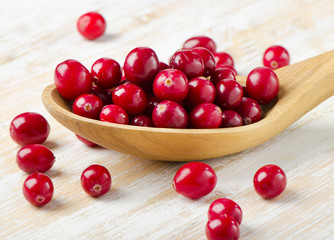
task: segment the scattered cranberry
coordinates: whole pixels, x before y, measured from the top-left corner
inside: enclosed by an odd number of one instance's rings
[[[165,63],[160,61],[159,64],[159,71],[161,71],[169,68],[169,65]]]
[[[46,204],[52,199],[54,190],[53,184],[50,178],[46,175],[42,173],[36,172],[28,176],[23,185],[23,194],[27,201],[34,205],[38,206],[42,206]]]
[[[225,79],[218,82],[215,87],[216,91],[216,96],[215,103],[220,107],[223,109],[233,109],[237,107],[238,107],[241,102],[243,96],[243,92],[242,87],[237,81],[229,79]]]
[[[238,240],[240,235],[240,231],[238,222],[232,217],[230,215],[224,214],[211,219],[207,222],[205,230],[206,236],[208,240]]]
[[[176,173],[173,179],[172,185],[176,192],[188,198],[194,199],[199,198],[208,194],[215,188],[217,181],[217,177],[215,171],[207,164],[200,162],[189,162],[181,167]]]
[[[72,108],[74,113],[81,116],[93,119],[98,119],[101,111],[104,105],[103,101],[100,98],[93,94],[83,94],[76,98],[76,99],[73,104]]]
[[[263,56],[263,65],[272,69],[275,69],[289,65],[290,61],[290,57],[288,52],[284,47],[276,45],[272,46],[267,49],[266,50]]]
[[[152,120],[154,124],[155,127],[168,128],[186,128],[188,124],[188,117],[186,112],[183,107],[179,104],[173,101],[166,100],[159,103],[154,109],[152,113]]]
[[[117,86],[120,81],[122,77],[122,71],[120,66],[118,62],[112,59],[108,58],[100,58],[92,65],[91,72],[93,78],[93,82],[98,86],[101,88],[109,89],[114,87]]]
[[[80,34],[85,38],[89,40],[93,40],[101,36],[105,31],[106,27],[106,23],[103,17],[103,16],[96,12],[90,12],[83,15],[78,19],[77,24],[77,28]]]
[[[185,49],[191,49],[197,47],[202,47],[207,48],[210,52],[215,53],[216,51],[216,44],[211,38],[204,36],[197,36],[189,39],[184,42],[183,47]]]
[[[53,165],[55,161],[55,157],[51,150],[44,146],[45,145],[37,144],[30,144],[23,147],[17,152],[16,159],[19,168],[25,172],[29,174],[30,174],[34,172],[45,172],[50,169]]]
[[[104,167],[100,165],[95,164],[90,166],[84,170],[81,176],[81,184],[84,190],[87,194],[91,196],[96,197],[106,194],[110,189],[111,188],[112,180],[109,171]]]
[[[45,118],[41,115],[37,113],[31,112],[25,112],[15,117],[11,122],[9,131],[12,139],[18,144],[22,146],[30,144],[40,144],[44,142],[47,138],[49,136],[50,128],[49,124]]]
[[[270,199],[276,197],[282,193],[285,189],[287,184],[287,179],[285,174],[283,170],[279,167],[275,165],[266,165],[262,167],[255,173],[253,180],[254,187],[256,192],[261,196],[266,199]]]
[[[79,141],[80,141],[86,145],[90,147],[94,147],[98,145],[97,144],[93,142],[91,142],[91,141],[76,134],[75,135]]]
[[[222,112],[220,108],[214,104],[210,103],[202,103],[193,108],[189,114],[189,119],[190,127],[193,128],[201,129],[218,128],[220,127],[222,120]]]
[[[92,87],[92,78],[90,72],[79,62],[75,60],[69,59],[57,65],[54,76],[54,81],[57,89],[61,96],[68,100],[75,100],[79,95],[90,92]]]
[[[201,57],[203,61],[204,65],[204,71],[203,76],[208,77],[212,75],[216,68],[216,65],[214,57],[212,53],[206,48],[200,47],[195,47],[197,48],[193,48],[192,50],[198,53]]]
[[[126,112],[123,108],[119,106],[114,104],[110,104],[103,107],[100,114],[99,119],[102,121],[113,123],[124,124],[128,124],[129,120],[129,118]]]
[[[248,95],[255,100],[260,104],[266,104],[270,102],[277,96],[279,89],[279,83],[278,78],[274,71],[269,68],[265,67],[259,67],[254,69],[249,73],[249,74],[246,81],[246,87]]]
[[[230,199],[226,198],[220,198],[213,201],[209,207],[208,214],[208,218],[210,219],[216,217],[220,215],[227,214],[234,218],[238,223],[239,224],[241,224],[242,220],[242,211],[240,207],[237,203]]]
[[[103,101],[104,105],[108,105],[113,103],[112,100],[112,91],[109,89],[105,89],[97,87],[99,86],[93,85],[92,84],[92,89],[90,93],[95,95],[97,96]]]
[[[229,66],[234,67],[234,63],[233,59],[228,53],[224,52],[218,52],[214,53],[214,55],[216,62],[216,66],[218,67]]]
[[[213,73],[210,80],[215,86],[219,81],[227,79],[231,79],[235,80],[236,78],[236,76],[234,72],[230,68],[224,67],[219,67],[221,68],[217,68]]]
[[[239,106],[236,109],[236,110],[240,115],[243,121],[244,125],[246,125],[257,122],[257,121],[261,120],[261,114],[262,114],[260,106],[256,101],[252,99],[247,97],[243,97],[241,102]]]
[[[235,127],[242,126],[243,124],[242,118],[241,118],[240,114],[233,110],[223,110],[222,113],[222,122],[220,127],[223,128],[231,127]]]
[[[129,124],[131,125],[138,126],[150,127],[154,127],[154,125],[150,116],[143,114],[139,115],[138,115],[132,118]]]
[[[162,101],[156,97],[151,97],[149,98],[148,99],[148,103],[147,107],[145,111],[145,115],[146,114],[150,116],[152,116],[153,109]]]

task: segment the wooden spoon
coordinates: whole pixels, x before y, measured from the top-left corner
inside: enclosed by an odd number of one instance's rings
[[[245,126],[232,128],[210,129],[181,129],[141,127],[108,123],[79,116],[72,113],[70,104],[61,97],[53,84],[45,88],[42,95],[43,104],[51,115],[59,122],[71,131],[104,147],[125,153],[150,159],[176,161],[185,161],[200,160],[218,157],[242,151],[258,145],[272,138],[285,129],[302,116],[317,105],[333,95],[334,91],[334,50],[320,55],[276,70],[280,83],[280,88],[277,103],[270,109],[264,113],[264,118],[259,122]],[[245,84],[246,76],[237,77],[238,83]]]

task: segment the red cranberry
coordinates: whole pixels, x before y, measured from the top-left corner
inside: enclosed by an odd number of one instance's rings
[[[257,121],[261,120],[261,110],[260,106],[256,101],[252,99],[247,97],[243,97],[241,102],[239,106],[236,109],[236,110],[240,115],[243,121],[244,125],[246,125],[257,122]]]
[[[232,110],[223,110],[222,113],[222,122],[220,127],[223,128],[229,127],[233,127],[242,126],[243,124],[243,122],[241,116],[236,111]]]
[[[183,47],[185,49],[191,49],[197,47],[202,47],[207,48],[210,52],[215,53],[216,49],[216,44],[211,38],[204,36],[197,36],[189,39],[184,42]]]
[[[10,135],[13,140],[18,144],[23,146],[30,144],[40,144],[44,142],[47,138],[49,136],[50,128],[49,124],[45,118],[41,115],[37,113],[31,112],[26,112],[17,116],[11,121],[10,128]]]
[[[197,48],[193,48],[192,50],[198,53],[201,57],[203,61],[204,65],[204,71],[203,76],[208,77],[212,75],[216,68],[216,65],[214,57],[212,53],[206,48],[200,47],[195,47]]]
[[[125,60],[124,67],[124,72],[127,80],[134,84],[141,85],[147,85],[152,83],[156,75],[159,71],[159,61],[157,56],[155,52],[151,48],[143,47],[139,47],[132,50],[127,56]]]
[[[81,116],[93,119],[98,119],[99,117],[100,112],[104,105],[102,100],[100,98],[93,94],[83,94],[76,98],[76,100],[74,101],[72,109],[73,109],[73,113],[74,113]]]
[[[188,124],[188,117],[186,112],[181,105],[173,101],[166,100],[161,102],[153,109],[152,116],[152,120],[154,124],[155,127],[168,128],[186,128]]]
[[[208,216],[209,219],[225,214],[229,215],[235,219],[238,223],[239,224],[241,224],[242,218],[242,211],[240,207],[237,203],[230,199],[224,198],[219,198],[212,202],[210,206],[209,205]]]
[[[159,71],[161,71],[169,68],[169,65],[165,63],[160,61],[159,64]]]
[[[80,141],[86,145],[90,147],[94,147],[98,145],[97,144],[88,140],[88,139],[82,137],[76,134],[75,135],[78,139]]]
[[[236,79],[236,75],[234,73],[230,68],[224,67],[220,67],[215,70],[210,79],[213,84],[216,85],[219,81],[227,79],[231,79],[235,80]]]
[[[198,105],[202,103],[213,103],[215,99],[215,88],[211,82],[207,79],[202,77],[198,77],[191,80],[188,85],[189,87],[188,93],[185,100],[184,101],[185,106],[189,109],[191,109]]]
[[[92,78],[90,72],[79,62],[75,60],[69,59],[57,65],[54,76],[54,81],[57,89],[61,96],[68,100],[75,100],[75,98],[82,94],[90,92],[92,87]]]
[[[266,199],[270,199],[276,197],[282,193],[285,189],[287,184],[287,179],[285,174],[283,170],[279,167],[275,165],[266,165],[262,167],[255,173],[253,180],[253,184],[256,192],[261,196]]]
[[[223,66],[216,66],[216,70],[218,68],[227,68],[231,70],[232,70],[232,72],[236,75],[234,76],[238,76],[238,74],[235,68],[231,66],[225,65],[221,65]]]
[[[145,112],[147,115],[151,116],[154,108],[162,101],[156,97],[150,97],[148,100],[148,104],[146,109]]]
[[[237,107],[238,107],[241,102],[243,96],[243,92],[242,87],[237,81],[229,79],[225,79],[218,82],[215,87],[216,91],[216,99],[215,101],[217,105],[223,109],[233,109]]]
[[[240,235],[240,231],[238,222],[232,217],[229,215],[225,214],[217,216],[217,217],[208,220],[205,231],[207,239],[210,240],[238,240]]]
[[[196,52],[192,50],[179,50],[175,52],[170,61],[170,67],[173,68],[180,70],[186,75],[188,79],[191,79],[197,77],[203,76],[204,72],[204,64],[202,59],[200,55]]]
[[[91,72],[93,79],[94,83],[98,86],[102,88],[109,89],[115,87],[120,81],[122,77],[122,71],[120,66],[118,62],[112,59],[108,58],[100,58],[92,65]]]
[[[266,50],[263,56],[263,65],[272,69],[275,69],[289,65],[290,61],[290,57],[288,52],[284,47],[276,45],[272,46],[267,49]]]
[[[109,172],[105,167],[100,165],[95,164],[90,166],[84,170],[81,176],[81,184],[84,190],[87,194],[91,196],[96,197],[106,194],[110,189],[111,188],[112,180]]]
[[[91,94],[93,94],[97,96],[102,100],[104,105],[108,105],[113,103],[112,100],[112,91],[109,89],[105,89],[97,87],[99,86],[93,85],[92,87]]]
[[[116,105],[120,106],[126,111],[128,115],[132,116],[142,114],[145,110],[147,106],[147,98],[145,93],[142,88],[141,88],[134,84],[122,84],[114,89],[113,94],[112,92],[113,97],[113,101]]]
[[[202,103],[193,108],[189,114],[189,119],[190,127],[193,128],[205,129],[210,128],[219,128],[221,124],[222,120],[222,112],[220,108],[214,104],[210,103]]]
[[[44,146],[45,145],[37,144],[30,144],[23,147],[17,152],[16,159],[19,168],[25,172],[29,174],[35,172],[45,172],[50,169],[53,165],[55,161],[55,157],[51,150]]]
[[[277,95],[279,90],[279,83],[278,78],[274,71],[269,68],[265,67],[260,67],[253,69],[249,74],[246,81],[246,87],[248,95],[252,98],[256,100],[260,104],[266,104],[273,100]]]
[[[136,126],[153,127],[154,125],[152,121],[151,117],[147,116],[149,115],[142,114],[140,115],[138,115],[132,118],[129,124],[132,125]]]
[[[80,34],[85,38],[89,40],[93,40],[101,36],[105,31],[106,27],[106,23],[103,17],[103,16],[96,12],[90,12],[83,15],[78,19],[77,24],[77,28]]]
[[[214,53],[214,56],[216,61],[216,65],[217,67],[228,66],[234,67],[234,63],[233,59],[228,53],[224,52],[218,52]]]
[[[194,199],[202,197],[210,193],[215,188],[217,181],[217,177],[215,171],[207,164],[200,162],[189,162],[181,167],[176,173],[173,179],[172,185],[176,192],[188,198]]]
[[[162,100],[170,100],[178,102],[183,100],[187,95],[188,91],[188,80],[185,74],[179,70],[175,69],[166,69],[158,73],[154,80],[153,85],[153,89],[154,95],[158,98]]]
[[[113,123],[124,124],[128,124],[129,120],[129,118],[126,112],[123,108],[119,106],[114,104],[110,104],[103,107],[103,109],[102,109],[99,117],[101,121],[103,121]]]
[[[36,172],[28,176],[23,185],[23,194],[27,201],[34,205],[38,206],[42,206],[46,204],[52,199],[54,190],[53,184],[50,178],[46,175],[42,173]]]

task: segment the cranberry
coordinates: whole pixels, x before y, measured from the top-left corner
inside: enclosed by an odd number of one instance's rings
[[[236,75],[234,76],[238,76],[238,74],[235,68],[231,66],[225,65],[221,65],[223,66],[216,66],[216,70],[218,68],[227,68],[231,70],[232,70],[232,72]]]
[[[224,52],[216,52],[215,54],[214,52],[214,57],[216,61],[216,66],[218,67],[229,66],[234,67],[234,63],[233,59],[228,53]]]
[[[99,117],[100,112],[104,105],[102,100],[100,98],[93,94],[83,94],[76,98],[76,99],[73,104],[72,108],[74,113],[81,116],[93,119],[98,119]]]
[[[210,103],[203,103],[196,106],[196,107],[192,109],[189,115],[189,119],[190,127],[193,128],[205,129],[210,128],[219,128],[221,124],[222,120],[222,112],[220,108],[214,104]]]
[[[92,78],[90,72],[79,62],[75,60],[70,59],[65,61],[58,64],[55,70],[54,79],[55,84],[57,89],[61,96],[68,100],[75,100],[75,98],[82,94],[90,92],[92,87]]]
[[[184,101],[185,106],[189,109],[191,109],[198,105],[202,103],[213,103],[215,99],[215,88],[211,82],[207,79],[202,77],[198,77],[191,80],[188,85],[189,87],[188,93],[185,100]]]
[[[109,89],[105,89],[97,87],[99,86],[93,85],[92,84],[92,89],[90,93],[95,95],[99,97],[103,102],[104,105],[108,105],[113,103],[112,100],[112,91]]]
[[[31,112],[25,112],[15,117],[11,122],[9,132],[10,130],[10,135],[13,140],[18,144],[23,146],[30,144],[41,144],[46,140],[49,135],[50,130],[50,126],[46,119],[41,115],[37,113]]]
[[[35,172],[45,172],[50,169],[53,165],[55,161],[55,157],[51,150],[44,146],[45,145],[37,144],[30,144],[23,147],[17,152],[16,159],[19,168],[25,172],[29,174]]]
[[[206,236],[208,240],[238,240],[240,235],[240,231],[238,222],[232,217],[230,215],[224,214],[211,219],[207,222],[205,230]]]
[[[184,42],[183,47],[185,49],[191,49],[197,47],[202,47],[207,48],[210,52],[215,53],[216,49],[216,44],[211,38],[204,36],[196,36],[189,39]]]
[[[141,88],[134,84],[123,84],[115,88],[112,94],[113,96],[113,100],[114,104],[121,106],[127,113],[128,115],[132,116],[142,114],[145,110],[147,106],[147,98],[145,93],[142,88]]]
[[[188,198],[194,199],[199,198],[208,194],[215,188],[217,181],[217,177],[215,171],[207,164],[200,162],[189,162],[181,167],[176,173],[173,179],[172,185],[176,192]]]
[[[113,123],[124,124],[128,124],[129,120],[129,118],[126,112],[123,108],[119,106],[114,104],[110,104],[103,107],[103,109],[102,109],[99,117],[101,121],[103,121]]]
[[[80,34],[85,38],[89,40],[93,40],[101,36],[105,31],[106,27],[106,23],[103,17],[103,16],[96,12],[88,12],[80,17],[77,22],[77,28]]]
[[[95,164],[90,166],[84,170],[81,176],[81,183],[82,187],[87,194],[91,196],[96,197],[106,194],[110,189],[111,188],[112,180],[109,172],[105,167],[100,165]]]
[[[132,125],[138,126],[153,127],[154,125],[152,121],[151,117],[147,116],[149,115],[142,114],[140,115],[138,115],[132,118],[129,124]]]
[[[223,128],[229,127],[233,127],[242,126],[243,124],[242,118],[241,118],[240,114],[233,110],[223,110],[222,113],[222,122],[220,127]]]
[[[244,124],[246,125],[257,122],[257,121],[261,120],[261,109],[259,105],[256,101],[252,99],[247,97],[243,97],[241,102],[239,106],[236,109],[236,110],[240,115],[242,119]]]
[[[288,52],[284,47],[276,45],[272,46],[267,49],[266,50],[263,56],[263,65],[272,69],[275,69],[289,65],[290,61],[290,57]]]
[[[256,192],[261,196],[266,199],[270,199],[276,197],[282,193],[285,189],[287,184],[287,179],[285,174],[283,170],[279,167],[275,165],[266,165],[262,167],[255,173],[253,180],[253,184]]]
[[[187,96],[188,90],[188,80],[186,76],[182,71],[175,69],[166,69],[164,70],[159,72],[155,78],[153,84],[153,89],[154,95],[158,98],[162,100],[168,100],[177,101],[175,102],[181,101]]]
[[[35,172],[28,176],[24,182],[22,192],[23,190],[23,194],[27,201],[34,205],[38,206],[42,206],[46,204],[52,199],[54,191],[53,183],[49,177],[43,173]]]
[[[156,97],[150,97],[148,100],[148,104],[146,109],[145,112],[146,114],[151,116],[154,108],[162,101]]]
[[[226,198],[219,198],[212,202],[210,206],[209,207],[208,214],[208,218],[210,219],[216,217],[220,215],[227,214],[234,218],[238,223],[239,224],[241,224],[242,218],[242,211],[240,207],[237,203],[230,199]]]
[[[93,82],[99,87],[107,89],[115,87],[120,81],[122,77],[122,71],[120,66],[118,62],[112,59],[108,58],[100,58],[92,65],[91,72],[93,78]]]
[[[215,101],[217,105],[223,109],[233,109],[237,107],[238,107],[241,102],[243,96],[243,92],[242,87],[237,81],[229,79],[225,79],[218,82],[215,87],[216,91],[216,99]]]
[[[86,145],[90,147],[94,147],[98,145],[97,144],[93,142],[91,142],[91,141],[80,136],[76,134],[75,135],[78,139],[80,141]]]
[[[192,50],[177,50],[171,58],[170,63],[170,67],[173,68],[180,70],[186,75],[188,79],[191,79],[197,77],[203,76],[204,72],[204,63],[200,55],[196,52]]]
[[[169,68],[169,65],[165,63],[160,61],[159,64],[159,71],[161,71]]]
[[[183,107],[179,104],[173,101],[166,100],[161,102],[153,109],[152,116],[152,120],[154,124],[155,127],[170,128],[186,128],[188,124],[188,117],[186,112]]]
[[[204,65],[204,71],[203,75],[206,77],[208,77],[212,75],[216,68],[216,65],[214,57],[212,53],[206,48],[200,47],[195,47],[197,48],[193,48],[192,50],[198,53],[201,57],[203,61]]]
[[[234,72],[230,68],[224,67],[220,67],[215,70],[210,79],[213,84],[216,85],[219,81],[227,79],[231,79],[235,80],[236,78],[236,76]]]
[[[132,83],[139,85],[147,85],[152,83],[156,75],[159,71],[159,61],[157,56],[155,52],[151,48],[143,47],[139,47],[132,50],[127,56],[125,60],[124,67],[124,72],[127,80],[128,80]]]

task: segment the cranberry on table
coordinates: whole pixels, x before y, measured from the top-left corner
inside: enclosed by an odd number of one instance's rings
[[[99,119],[102,121],[113,123],[124,124],[128,124],[129,122],[129,118],[126,112],[123,108],[119,106],[114,104],[110,104],[103,107],[100,114]]]
[[[93,147],[97,146],[97,144],[93,142],[91,142],[91,141],[76,134],[75,135],[79,141],[80,141],[89,147]]]
[[[232,217],[230,215],[224,214],[216,217],[212,218],[207,222],[205,230],[206,236],[208,240],[238,240],[240,235],[240,231],[238,222]]]
[[[208,214],[208,218],[210,219],[216,217],[220,215],[227,214],[234,218],[238,223],[239,224],[241,224],[243,215],[242,210],[238,204],[232,200],[227,198],[219,198],[212,202],[210,206],[209,207]]]
[[[234,67],[234,62],[232,56],[225,52],[216,52],[215,54],[214,52],[214,57],[216,62],[216,66],[218,67],[229,66]]]
[[[92,78],[90,72],[79,62],[75,60],[70,59],[60,63],[56,67],[54,77],[54,81],[57,89],[60,95],[64,98],[68,100],[75,100],[79,95],[90,92],[92,87]]]
[[[227,79],[231,79],[236,80],[236,76],[233,70],[229,68],[225,67],[219,67],[221,68],[217,68],[213,73],[210,79],[213,84],[216,85],[219,81]]]
[[[105,31],[106,27],[106,23],[105,20],[102,15],[96,12],[88,12],[80,17],[77,22],[77,28],[80,34],[85,38],[89,40],[93,40],[101,36],[102,36]]]
[[[145,115],[146,114],[151,116],[154,108],[162,101],[156,97],[153,96],[153,97],[148,98],[148,103],[147,107],[145,111]]]
[[[118,85],[118,84],[121,80],[122,76],[122,71],[120,66],[118,62],[113,59],[107,58],[100,58],[92,65],[91,72],[93,78],[93,82],[98,86],[101,88],[109,89],[114,87]]]
[[[191,38],[190,38],[184,42],[183,47],[183,49],[191,49],[197,47],[203,47],[209,50],[210,52],[215,53],[216,51],[216,43],[210,38],[206,36],[196,36]]]
[[[83,94],[76,98],[76,99],[73,104],[72,108],[74,113],[81,116],[93,119],[98,119],[101,111],[104,105],[103,101],[100,98],[93,94]]]
[[[48,203],[52,199],[54,191],[53,183],[49,177],[43,173],[35,172],[28,176],[24,182],[22,190],[24,195],[25,199],[33,205],[38,206],[42,206]]]
[[[253,69],[249,74],[246,81],[246,89],[249,96],[255,100],[260,104],[266,104],[270,102],[278,95],[279,89],[279,82],[278,78],[276,74],[272,69],[265,67],[258,67],[254,69]]]
[[[284,47],[277,45],[273,45],[275,46],[272,46],[267,49],[266,50],[263,56],[263,65],[266,67],[268,67],[274,70],[278,68],[283,67],[289,65],[290,61],[290,57],[288,52]]]
[[[266,199],[270,199],[276,197],[282,193],[285,189],[287,184],[287,178],[283,170],[279,167],[275,165],[269,164],[271,165],[266,165],[260,168],[255,174],[253,180],[253,184],[256,192],[261,196]]]
[[[216,68],[216,63],[213,54],[206,48],[200,47],[196,47],[192,49],[192,50],[198,53],[201,57],[203,61],[204,65],[204,71],[203,76],[208,77],[212,75]]]
[[[244,125],[246,125],[254,123],[260,120],[261,120],[262,111],[261,110],[260,106],[254,99],[247,97],[243,97],[241,102],[239,106],[235,109],[240,115],[243,121]]]
[[[90,93],[95,95],[97,96],[103,101],[104,105],[108,105],[113,103],[112,100],[112,91],[110,89],[106,89],[100,88],[97,86],[93,84],[92,87],[92,89]]]
[[[22,146],[30,144],[40,144],[44,142],[47,138],[49,136],[50,128],[49,124],[45,118],[40,114],[32,112],[26,112],[21,114],[20,114],[13,119],[10,124],[10,130],[9,128],[10,135],[13,141]]]
[[[242,100],[243,96],[243,92],[242,87],[237,81],[230,79],[226,79],[218,82],[215,86],[216,92],[216,96],[215,103],[220,107],[223,109],[233,109],[237,107],[238,107]]]
[[[222,112],[220,108],[214,104],[210,103],[202,103],[193,108],[189,114],[189,124],[191,128],[201,129],[218,128],[220,127],[222,120]]]
[[[243,121],[240,115],[240,114],[233,110],[223,110],[222,113],[222,121],[220,126],[221,128],[234,127],[242,126],[243,125]]]
[[[154,125],[150,116],[143,114],[139,115],[138,115],[132,118],[129,124],[130,125],[139,126],[150,127],[154,127]]]
[[[93,197],[96,197],[101,196],[105,194],[109,191],[111,187],[112,181],[109,171],[103,166],[95,164],[93,164],[84,170],[81,176],[81,183],[82,187],[87,194]]]
[[[182,106],[174,101],[167,100],[161,102],[153,109],[152,116],[152,120],[154,124],[155,127],[168,128],[186,128],[188,124],[188,116],[186,112]]]

